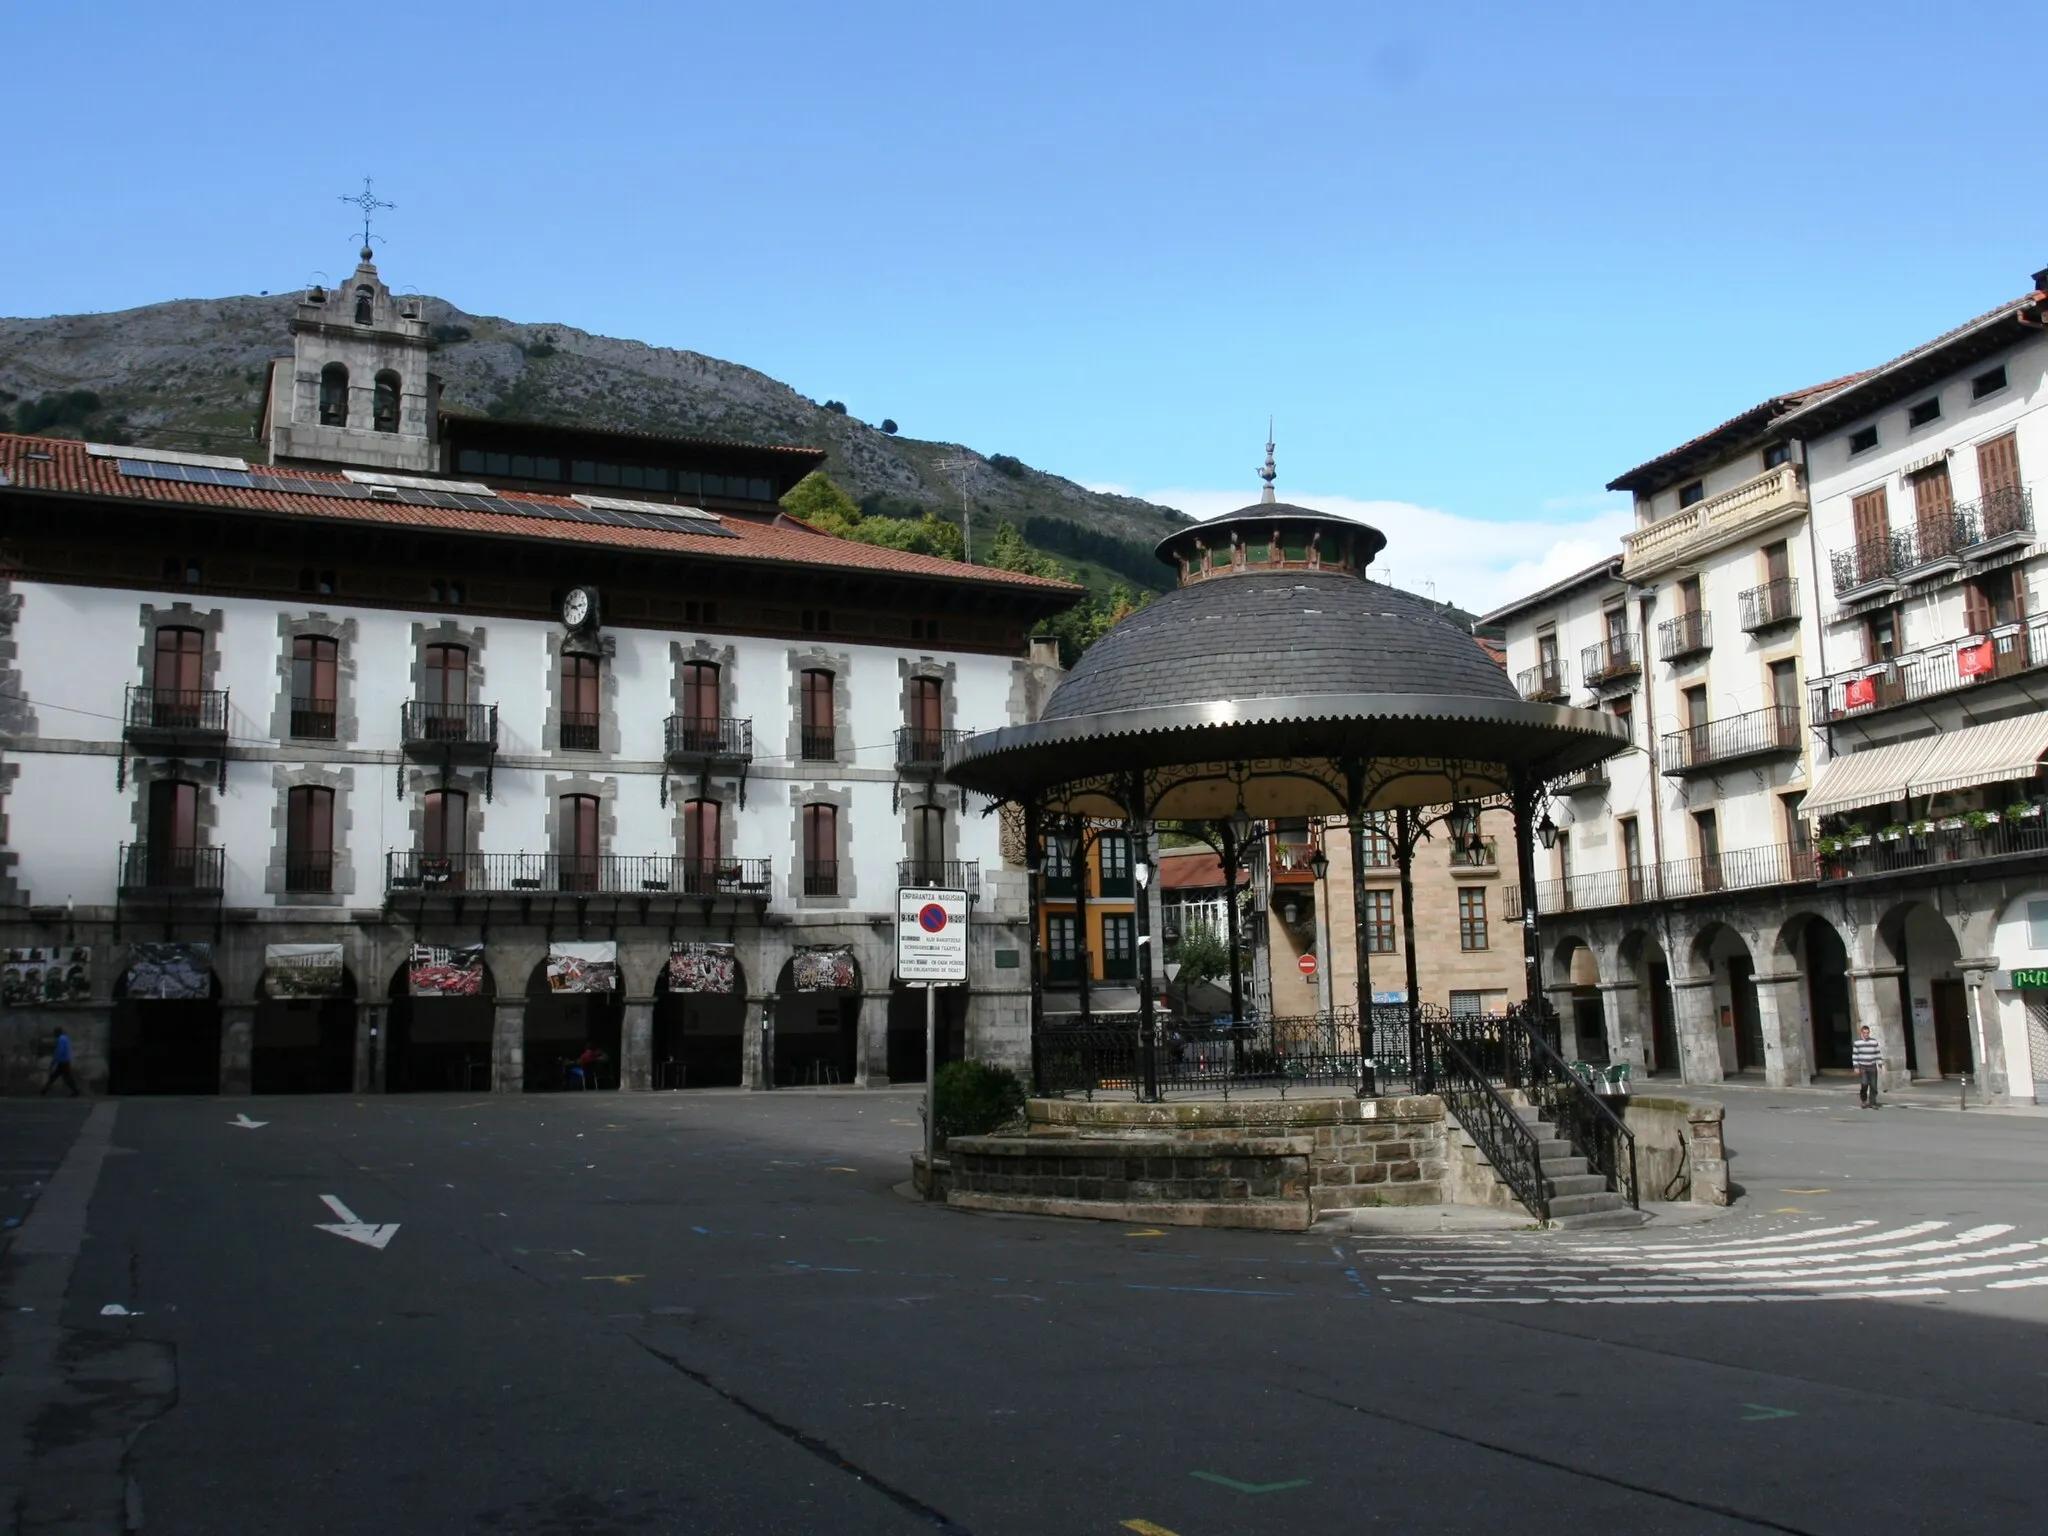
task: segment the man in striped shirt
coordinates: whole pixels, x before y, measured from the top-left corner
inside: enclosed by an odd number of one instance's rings
[[[1883,1064],[1882,1047],[1872,1036],[1869,1025],[1864,1025],[1852,1045],[1852,1063],[1860,1078],[1859,1098],[1862,1107],[1874,1109],[1878,1107],[1879,1076]]]

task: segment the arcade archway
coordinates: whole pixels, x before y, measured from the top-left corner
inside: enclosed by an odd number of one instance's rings
[[[773,1034],[773,1081],[776,1086],[824,1086],[853,1083],[858,1069],[858,1036],[861,1001],[861,979],[858,963],[848,950],[820,950],[801,953],[783,966],[778,978]]]
[[[115,983],[109,1042],[109,1093],[121,1095],[218,1094],[221,1084],[222,986],[211,965],[211,945],[165,943],[132,945],[128,968]]]
[[[387,1092],[482,1091],[493,1089],[493,1055],[495,978],[477,950],[432,950],[401,965],[390,980],[385,1046],[385,1079]]]
[[[278,997],[267,979],[261,987],[252,1023],[251,1054],[251,1090],[256,1094],[346,1093],[354,1090],[357,1046],[357,984],[353,971],[342,967],[335,995],[320,997]]]
[[[665,964],[656,982],[651,1029],[652,1082],[656,1089],[738,1087],[744,1083],[746,1004],[746,984],[743,969],[729,954],[704,957],[685,956],[679,984],[676,958]]]

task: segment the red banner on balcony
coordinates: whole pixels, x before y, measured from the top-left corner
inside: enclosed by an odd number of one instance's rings
[[[1972,679],[1990,674],[1995,666],[1995,646],[1991,639],[1987,638],[1973,644],[1959,647],[1956,654],[1959,675],[1965,679]]]
[[[1843,697],[1844,707],[1850,709],[1870,706],[1876,702],[1875,676],[1866,676],[1852,680],[1846,684]]]

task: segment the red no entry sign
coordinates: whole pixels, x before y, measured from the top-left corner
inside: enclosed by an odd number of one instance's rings
[[[1303,977],[1312,977],[1316,974],[1318,967],[1317,957],[1312,953],[1305,953],[1298,959],[1298,969]]]

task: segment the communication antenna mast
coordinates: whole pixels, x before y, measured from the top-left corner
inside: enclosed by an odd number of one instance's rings
[[[936,462],[939,470],[954,473],[959,494],[965,563],[972,564],[971,513],[967,493],[967,478],[978,462],[974,457],[961,455],[942,458]]]

